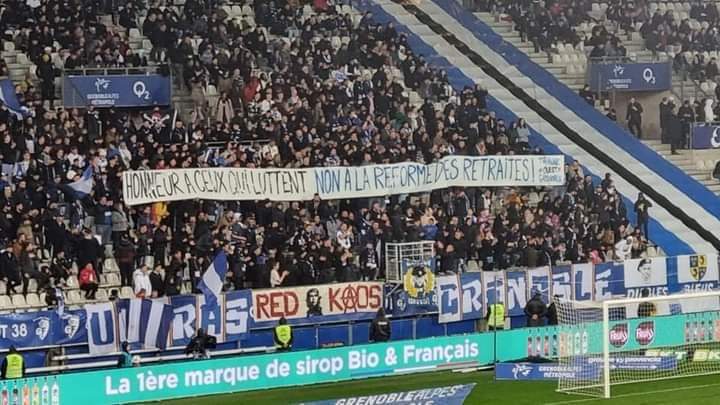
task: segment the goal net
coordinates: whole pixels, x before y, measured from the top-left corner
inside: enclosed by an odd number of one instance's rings
[[[556,299],[558,319],[558,356],[561,367],[572,372],[560,373],[557,391],[609,398],[612,385],[647,382],[665,379],[720,373],[720,291],[699,292],[664,296],[610,300],[599,302]]]

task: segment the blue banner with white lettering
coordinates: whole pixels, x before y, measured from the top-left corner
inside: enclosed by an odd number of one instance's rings
[[[714,125],[705,125],[695,124],[692,128],[691,136],[692,140],[691,145],[692,149],[713,149],[720,148],[720,126]]]
[[[372,395],[338,398],[337,399],[307,402],[302,405],[344,405],[357,404],[408,405],[431,405],[435,404],[452,405],[462,405],[465,401],[466,397],[471,393],[476,384],[457,385],[422,389],[409,391],[386,393]]]
[[[495,367],[495,375],[497,380],[557,380],[558,378],[590,380],[595,379],[599,376],[600,370],[599,365],[590,363],[574,365],[562,365],[555,363],[525,363],[498,363]]]
[[[438,311],[438,318],[440,323],[454,322],[458,321],[483,318],[484,314],[483,309],[482,286],[480,273],[466,273],[459,275],[450,275],[437,277],[437,295],[439,296]]]
[[[524,309],[528,300],[527,277],[525,271],[511,271],[506,273],[507,289],[507,294],[506,307],[507,315],[511,317],[516,316],[524,316]]]
[[[87,334],[85,328],[85,311],[80,310],[66,311],[60,316],[56,311],[43,311],[7,314],[0,316],[0,347],[5,348],[13,345],[19,348],[24,347],[58,345],[81,343],[87,342]]]
[[[122,107],[143,107],[166,106],[171,104],[171,82],[170,77],[157,74],[147,75],[100,75],[78,76],[66,76],[63,81],[63,102],[66,107],[76,107],[80,108],[92,106],[99,108]]]
[[[592,91],[664,91],[670,89],[671,81],[671,67],[669,63],[596,63],[590,62],[588,65],[588,81]]]

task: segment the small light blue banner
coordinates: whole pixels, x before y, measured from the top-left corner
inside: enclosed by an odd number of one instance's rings
[[[476,384],[466,384],[407,391],[382,394],[342,398],[304,403],[303,405],[339,405],[362,404],[389,405],[432,405],[436,404],[451,405],[462,405]]]

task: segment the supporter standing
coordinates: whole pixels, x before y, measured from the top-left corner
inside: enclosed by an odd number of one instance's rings
[[[542,295],[539,291],[535,291],[532,298],[527,302],[524,311],[527,317],[527,326],[530,327],[543,326],[544,322],[543,319],[547,312],[547,308],[545,304],[542,299]]]
[[[652,206],[652,203],[648,200],[647,200],[642,192],[638,192],[638,197],[634,205],[634,210],[636,214],[637,218],[637,228],[641,229],[645,238],[649,240],[649,232],[648,228],[649,220],[649,210]]]
[[[135,270],[133,274],[134,290],[135,296],[138,298],[150,298],[152,293],[152,285],[148,273],[149,271],[147,266],[143,265],[143,266]]]
[[[122,286],[132,286],[133,269],[135,265],[137,249],[126,234],[120,236],[119,242],[115,248],[115,256],[120,272]]]
[[[643,108],[639,102],[632,96],[627,106],[626,118],[627,124],[629,131],[639,139],[642,139],[642,120]]]

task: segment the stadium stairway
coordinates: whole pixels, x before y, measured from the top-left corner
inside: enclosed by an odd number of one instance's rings
[[[446,69],[453,85],[458,89],[481,81],[490,92],[489,107],[508,121],[522,117],[526,118],[531,126],[532,142],[542,146],[547,153],[563,153],[570,158],[576,158],[584,165],[587,173],[600,174],[611,173],[628,209],[628,215],[633,222],[632,201],[641,190],[655,202],[652,213],[651,238],[668,254],[681,254],[690,251],[708,252],[716,250],[720,244],[712,232],[720,230],[719,212],[710,212],[687,193],[677,190],[677,184],[672,184],[626,150],[607,139],[607,134],[601,133],[574,110],[583,110],[583,105],[569,107],[556,98],[556,87],[549,91],[538,85],[507,61],[508,53],[513,52],[512,57],[517,57],[518,51],[501,43],[484,44],[478,38],[489,39],[493,35],[487,27],[472,26],[470,30],[463,25],[468,22],[455,20],[444,12],[434,1],[421,2],[417,5],[399,4],[389,0],[380,0],[376,2],[363,1],[353,4],[364,11],[371,11],[380,22],[397,22],[399,31],[408,34],[410,44],[416,52],[423,54],[431,64]],[[704,188],[703,200],[712,197],[717,206],[717,197]],[[443,3],[464,12],[454,0]],[[685,183],[693,181],[673,167],[675,176],[682,174]],[[598,112],[585,104],[583,114],[588,114],[587,108],[601,116]],[[531,64],[524,55],[523,64]],[[612,130],[619,132],[618,127],[612,124]],[[703,187],[698,183],[693,183],[694,187]],[[673,196],[673,202],[669,201],[667,196]],[[566,93],[571,91],[562,85]],[[643,153],[651,152],[645,147]]]
[[[513,23],[505,19],[503,15],[484,12],[472,13],[481,21],[513,46],[524,53],[534,62],[552,74],[560,81],[576,93],[586,84],[586,64],[585,51],[581,49],[575,50],[569,45],[558,45],[552,56],[543,51],[535,52],[532,43],[521,39],[520,35],[514,28]],[[710,175],[714,166],[696,165],[690,151],[682,151],[677,155],[671,155],[670,147],[655,140],[648,140],[642,142],[716,194],[720,196],[720,183]],[[673,71],[672,86],[672,93],[678,100],[703,98],[707,95],[690,80],[685,80],[677,73]],[[652,60],[652,53],[646,49],[642,39],[637,32],[626,33],[621,31],[620,36],[627,39],[623,42],[630,56],[642,60]],[[575,28],[580,36],[590,36],[594,24],[584,23]],[[598,102],[594,106],[605,113],[609,107],[609,99],[604,103]],[[608,24],[610,29],[614,28],[612,24]]]

